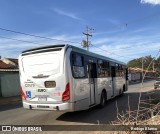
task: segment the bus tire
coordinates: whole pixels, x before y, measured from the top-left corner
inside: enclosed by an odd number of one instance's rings
[[[123,92],[124,93],[120,88],[119,92],[119,96],[123,96]]]
[[[123,92],[127,91],[126,90],[125,83],[123,86]]]
[[[101,94],[100,102],[99,106],[101,107],[99,108],[104,108],[105,107],[106,99],[106,94],[104,90]]]

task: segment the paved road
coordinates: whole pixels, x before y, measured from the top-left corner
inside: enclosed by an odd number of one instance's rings
[[[141,84],[133,84],[129,86],[129,89],[123,96],[115,98],[107,102],[105,108],[101,109],[95,107],[91,109],[85,111],[81,111],[72,113],[59,112],[53,111],[43,111],[33,110],[35,111],[23,109],[21,104],[13,104],[9,107],[5,105],[0,107],[0,125],[64,125],[68,124],[66,125],[91,124],[97,124],[98,122],[101,124],[107,124],[116,119],[116,99],[118,103],[119,111],[125,112],[127,109],[128,97],[129,95],[130,101],[131,110],[136,110],[138,101],[139,93],[140,91],[144,92],[142,94],[142,98],[145,99],[147,91],[153,89],[153,82],[155,81],[148,81],[143,84],[143,87],[141,91]]]

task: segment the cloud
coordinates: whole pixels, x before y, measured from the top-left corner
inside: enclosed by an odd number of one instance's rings
[[[143,4],[147,4],[160,5],[160,0],[141,0],[142,5]]]
[[[95,39],[93,43],[93,47],[90,48],[90,51],[95,52],[101,55],[102,55],[115,59],[126,62],[126,63],[130,60],[144,56],[149,55],[155,56],[155,53],[157,53],[159,49],[160,43],[160,35],[151,35],[147,36],[143,35],[131,35],[133,34],[126,36],[120,36],[105,38],[99,38]],[[139,30],[138,31],[139,33]]]
[[[126,62],[126,63],[130,60],[134,58],[142,57],[143,56],[150,55],[154,56],[154,54],[158,52],[160,44],[160,36],[159,34],[153,35],[137,35],[137,32],[135,32],[135,34],[119,36],[115,35],[108,37],[95,37],[91,40],[93,45],[88,49],[92,52],[93,52],[115,59]],[[65,42],[62,40],[66,40],[74,42],[81,42],[83,36],[79,35],[68,35],[64,34],[60,35],[56,35],[44,34],[37,33],[36,35],[42,35],[46,37],[53,38],[55,38],[62,41],[53,40],[49,40],[27,36],[21,35],[17,36],[17,35],[12,36],[8,36],[8,38],[12,38],[37,43],[37,44],[28,43],[6,39],[0,38],[0,50],[1,54],[0,55],[3,57],[7,57],[18,58],[18,55],[24,50],[41,46],[51,45],[58,44],[69,44],[82,48],[80,44],[81,43],[75,43]],[[138,31],[138,32],[142,30],[141,29],[136,31]]]
[[[1,57],[5,57],[18,58],[22,51],[33,48],[43,46],[59,44],[70,44],[80,46],[80,42],[79,45],[78,42],[81,38],[81,36],[77,35],[63,35],[65,34],[59,35],[55,35],[49,36],[46,34],[45,33],[45,37],[53,38],[58,40],[50,40],[38,38],[27,36],[21,35],[11,36],[7,36],[7,38],[12,38],[10,39],[1,38],[4,37],[0,35],[0,55]],[[67,42],[65,41],[70,41],[77,42],[77,43],[73,43]],[[23,41],[16,41],[11,39],[16,39],[21,40]],[[43,35],[41,34],[34,34],[37,35]],[[24,41],[28,41],[28,44],[27,42],[21,42]],[[29,43],[30,42],[35,42],[33,43]]]
[[[83,19],[79,17],[73,13],[68,12],[61,10],[57,8],[54,8],[54,11],[59,14],[73,19],[77,20],[81,20]]]

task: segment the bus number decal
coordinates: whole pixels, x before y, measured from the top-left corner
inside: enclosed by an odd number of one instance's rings
[[[25,87],[35,87],[35,84],[25,84]]]

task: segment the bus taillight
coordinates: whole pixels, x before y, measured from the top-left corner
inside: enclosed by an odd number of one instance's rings
[[[70,99],[70,85],[71,84],[67,83],[65,89],[65,90],[62,95],[62,101],[66,101]]]
[[[26,100],[26,97],[23,91],[21,86],[20,85],[20,89],[22,100]]]

